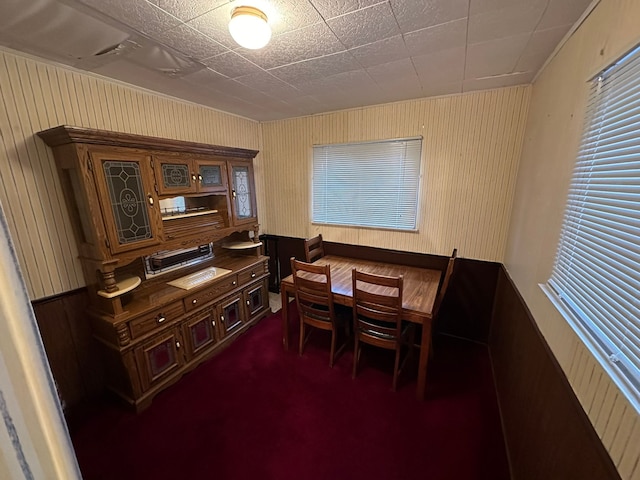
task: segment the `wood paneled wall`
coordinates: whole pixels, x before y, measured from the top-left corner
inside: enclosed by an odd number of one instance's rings
[[[414,252],[448,255],[455,246],[463,257],[502,262],[504,256],[510,215],[529,99],[529,87],[521,86],[454,96],[424,99],[266,123],[262,124],[265,202],[268,207],[262,214],[263,230],[270,234],[295,237],[310,237],[321,232],[326,240],[351,244],[372,246]],[[313,145],[412,137],[423,135],[422,168],[418,233],[313,225],[310,220],[311,202],[311,165]]]
[[[636,0],[601,0],[595,8],[549,63],[533,86],[524,144],[513,209],[505,266],[547,342],[623,478],[640,480],[640,407],[632,405],[543,292],[539,285],[548,281],[555,258],[570,181],[583,126],[589,79],[640,42],[640,3]]]
[[[0,50],[0,196],[31,300],[38,299],[85,286],[77,256],[77,250],[50,149],[34,133],[61,124],[253,149],[259,149],[259,126],[257,122],[138,89],[66,68],[45,63],[5,50]],[[257,172],[261,171],[259,155],[255,163]],[[260,203],[263,195],[259,190],[258,199]],[[263,184],[257,181],[257,190]]]
[[[620,478],[615,465],[590,422],[563,372],[537,327],[522,298],[505,271],[501,267],[498,277],[489,346],[513,480],[566,479],[612,480]]]

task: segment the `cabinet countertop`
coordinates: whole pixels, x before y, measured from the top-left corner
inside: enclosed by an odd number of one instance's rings
[[[108,315],[100,314],[101,319],[115,324],[127,321],[132,318],[177,301],[181,300],[189,295],[208,288],[217,282],[228,280],[229,275],[222,276],[219,280],[215,279],[200,286],[187,290],[168,285],[167,282],[201,269],[213,266],[231,270],[231,275],[243,271],[268,260],[268,256],[228,256],[217,258],[204,264],[198,265],[198,268],[167,275],[157,279],[144,281],[139,287],[130,293],[130,298],[123,307],[126,313],[115,318]]]

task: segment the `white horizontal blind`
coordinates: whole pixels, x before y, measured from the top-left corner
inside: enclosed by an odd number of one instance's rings
[[[594,341],[594,353],[602,358],[607,368],[637,403],[640,398],[640,49],[636,49],[605,71],[592,83],[584,132],[570,189],[561,238],[555,264],[549,284],[572,312],[575,319]]]
[[[417,230],[417,212],[420,177],[421,151],[422,138],[346,144],[322,145],[313,146],[312,221],[316,223],[410,230]]]

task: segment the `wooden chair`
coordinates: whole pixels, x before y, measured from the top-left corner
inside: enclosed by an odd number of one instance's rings
[[[455,265],[457,257],[457,249],[454,248],[451,257],[450,257],[439,286],[432,312],[432,325],[434,325],[438,318],[439,311],[446,294]],[[430,357],[434,357],[433,340],[431,342],[429,353]]]
[[[396,351],[392,385],[392,390],[396,390],[398,377],[406,360],[413,349],[415,327],[411,324],[402,322],[403,276],[391,277],[371,274],[352,269],[353,303],[353,325],[355,341],[354,345],[353,378],[357,376],[357,370],[361,349],[361,342],[386,349]],[[401,350],[403,345],[409,345],[409,350],[402,365],[400,365]]]
[[[300,319],[299,355],[303,355],[305,345],[309,337],[311,330],[305,336],[305,325],[325,330],[331,331],[331,345],[329,366],[333,367],[336,356],[346,347],[346,342],[336,351],[337,338],[339,329],[346,325],[346,318],[336,315],[331,288],[330,265],[321,266],[299,261],[291,256],[291,266],[294,283],[296,301]]]
[[[310,239],[306,239],[304,243],[305,253],[306,262],[311,263],[324,256],[324,252],[323,245],[322,236],[320,233],[318,236]]]
[[[448,264],[441,281],[434,305],[432,313],[432,317],[434,321],[437,317],[440,307],[443,301],[450,282],[451,277],[453,272],[457,256],[457,249],[454,248],[451,256],[449,259]]]

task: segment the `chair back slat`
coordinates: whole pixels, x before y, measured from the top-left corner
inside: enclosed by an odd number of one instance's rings
[[[333,295],[331,289],[331,277],[329,265],[314,265],[291,258],[291,264],[294,283],[295,296],[300,316],[310,321],[312,324],[318,321],[322,321],[333,324],[335,323],[335,318],[333,300]]]
[[[307,263],[313,263],[318,259],[324,256],[324,252],[322,236],[320,233],[319,235],[313,238],[305,240],[304,244],[305,250],[305,257]]]
[[[366,335],[400,338],[401,330],[403,282],[403,277],[390,277],[371,274],[352,269],[352,282],[354,306],[353,312],[354,316],[354,328]]]

